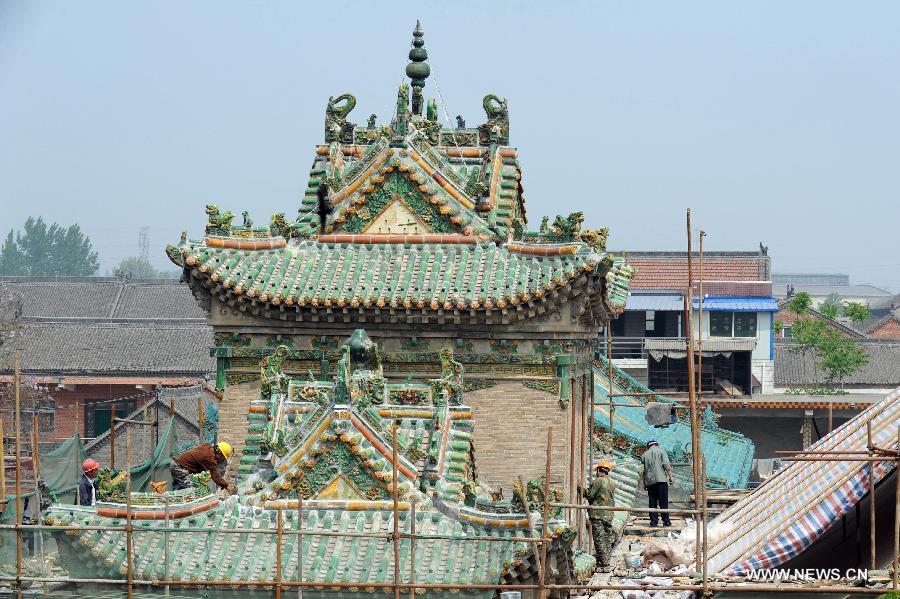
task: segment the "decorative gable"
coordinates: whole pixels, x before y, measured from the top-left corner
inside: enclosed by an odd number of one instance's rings
[[[399,217],[399,221],[391,232],[412,233],[401,229],[408,228],[405,223],[414,222],[427,233],[459,233],[462,227],[455,225],[452,221],[453,216],[445,204],[438,203],[431,195],[427,198],[420,189],[421,184],[413,180],[404,173],[394,171],[376,179],[374,189],[366,195],[356,198],[340,210],[329,228],[333,232],[357,233],[362,232],[377,232],[372,227],[385,226],[390,222],[392,214]]]
[[[306,499],[354,499],[385,500],[390,498],[391,494],[385,483],[376,479],[372,472],[347,444],[338,439],[322,442],[294,473],[290,487],[294,492],[287,495],[299,494]]]
[[[384,208],[362,231],[366,233],[379,234],[421,234],[434,232],[409,209],[402,197],[398,193]]]

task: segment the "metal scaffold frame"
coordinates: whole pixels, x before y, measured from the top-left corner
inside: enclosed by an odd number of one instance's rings
[[[134,577],[131,479],[127,480],[125,526],[88,526],[22,525],[20,462],[21,451],[19,386],[20,382],[18,351],[15,355],[15,445],[16,525],[0,525],[0,530],[14,530],[16,537],[16,576],[0,576],[0,582],[13,583],[18,597],[22,597],[23,582],[47,584],[58,583],[114,585],[125,586],[129,599],[136,587],[156,587],[168,594],[170,587],[252,588],[271,590],[276,599],[281,599],[283,590],[308,588],[349,589],[369,588],[392,591],[395,599],[408,590],[411,599],[418,590],[456,590],[535,591],[543,599],[552,591],[667,590],[700,592],[704,597],[716,591],[784,593],[840,593],[866,595],[881,594],[886,590],[843,585],[821,585],[741,584],[737,586],[710,580],[708,569],[707,506],[705,476],[706,466],[700,447],[700,423],[692,360],[689,359],[689,403],[692,438],[692,468],[695,503],[694,509],[670,509],[588,505],[580,502],[560,503],[543,502],[540,536],[536,534],[531,512],[527,513],[529,536],[508,538],[441,534],[419,534],[415,532],[415,506],[411,504],[410,532],[402,532],[399,527],[400,511],[398,484],[398,446],[396,421],[391,428],[393,465],[391,512],[393,516],[393,531],[389,533],[367,532],[305,531],[302,518],[304,499],[288,500],[270,508],[277,511],[276,528],[254,528],[253,534],[276,536],[276,566],[272,580],[184,580],[170,578],[168,565],[171,534],[209,532],[208,528],[186,527],[175,530],[170,527],[167,500],[165,525],[142,527],[141,532],[160,532],[164,537],[165,577],[161,579],[140,579]],[[575,510],[577,523],[583,522],[583,510],[594,509],[632,513],[663,513],[694,516],[700,524],[696,529],[696,571],[701,574],[699,584],[639,585],[574,583],[570,584],[553,584],[546,581],[548,544],[551,539],[548,523],[550,507]],[[439,540],[530,543],[537,559],[538,581],[532,584],[476,584],[415,582],[414,556],[416,541]],[[124,532],[126,539],[126,577],[122,579],[31,577],[23,575],[22,536],[25,529],[32,531],[97,531]],[[285,537],[296,536],[301,547],[306,535],[325,537],[351,537],[383,540],[393,545],[393,580],[386,582],[351,581],[327,582],[303,579],[303,553],[298,551],[297,580],[284,580],[283,545]],[[898,451],[874,446],[869,423],[867,449],[863,451],[798,451],[783,459],[790,461],[863,461],[869,463],[872,514],[870,521],[871,565],[876,566],[874,465],[876,461],[900,462],[900,426],[897,435]],[[587,429],[588,449],[570,444],[570,477],[575,472],[574,459],[580,459],[579,476],[584,473],[584,457],[594,463],[595,403],[591,398],[589,425]],[[634,403],[616,403],[615,398],[656,394],[613,392],[612,336],[608,322],[606,327],[608,356],[610,435],[613,436],[615,406],[638,406]],[[686,348],[689,356],[694,354],[691,306],[688,299],[693,289],[690,244],[690,213],[688,209],[688,287],[685,296]],[[900,475],[898,471],[896,478],[896,500],[894,520],[894,560],[892,588],[897,591],[900,551]],[[544,497],[549,497],[553,428],[547,428]],[[410,568],[408,582],[401,581],[400,560],[403,539],[407,541]],[[295,528],[284,528],[283,512],[295,509],[298,516]],[[131,430],[125,429],[126,471],[131,467]],[[34,465],[39,468],[37,426],[33,429]],[[247,529],[217,528],[217,533],[246,535]],[[202,410],[198,405],[198,418],[202,421]],[[571,394],[575,395],[577,386],[571,385]],[[142,425],[155,424],[148,422],[133,422]],[[582,388],[582,399],[589,397]],[[586,407],[582,401],[582,420]],[[0,439],[4,435],[0,421]],[[702,253],[700,276],[702,283]]]

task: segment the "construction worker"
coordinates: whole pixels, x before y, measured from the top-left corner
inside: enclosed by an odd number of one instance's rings
[[[233,452],[231,445],[225,442],[220,442],[214,445],[206,443],[185,452],[173,459],[170,468],[174,490],[185,489],[192,486],[188,475],[208,472],[215,484],[233,494],[235,486],[226,482],[221,474],[227,465],[227,461],[231,456]]]
[[[593,508],[589,510],[589,518],[597,563],[597,567],[600,572],[611,572],[611,553],[614,540],[614,533],[612,525],[613,511]],[[609,474],[614,465],[610,461],[602,460],[595,467],[596,477],[588,489],[583,492],[584,496],[592,506],[609,506],[614,505],[616,484],[610,478]]]
[[[643,465],[643,480],[644,488],[648,494],[650,508],[668,509],[668,486],[673,480],[671,465],[666,452],[661,449],[656,439],[652,439],[647,442],[647,449],[641,457]],[[650,512],[650,527],[658,527],[659,512]],[[668,527],[672,526],[669,513],[662,513],[663,526]]]
[[[98,480],[100,466],[98,462],[90,458],[83,461],[82,468],[83,473],[79,480],[77,491],[77,504],[84,506],[94,506],[97,500]]]

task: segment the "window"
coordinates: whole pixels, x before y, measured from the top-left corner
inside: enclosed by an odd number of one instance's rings
[[[645,321],[645,332],[651,332],[655,330],[655,311],[647,311]]]
[[[757,314],[752,312],[742,312],[734,314],[734,337],[756,337],[757,331]]]
[[[782,334],[784,338],[791,338],[793,337],[790,326],[784,326],[782,329]]]
[[[711,311],[709,314],[709,333],[710,337],[756,337],[757,333],[757,314],[754,312],[737,312]]]
[[[709,314],[709,333],[710,337],[732,337],[733,316],[733,312],[711,311]]]

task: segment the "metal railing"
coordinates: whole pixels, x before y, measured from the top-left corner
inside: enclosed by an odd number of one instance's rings
[[[601,356],[607,358],[610,352],[612,359],[647,359],[649,354],[646,341],[651,340],[657,342],[663,340],[675,342],[686,346],[686,338],[682,337],[623,337],[613,336],[610,350],[604,338],[598,342],[597,350]]]

